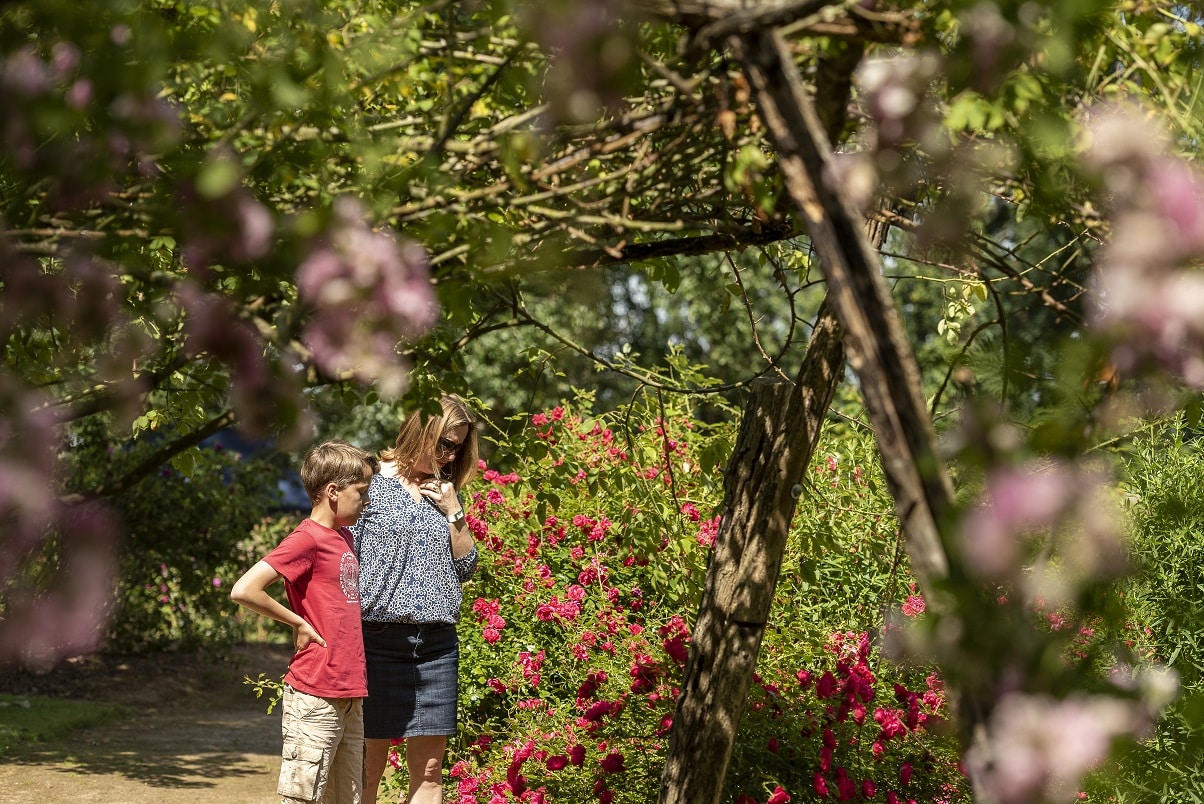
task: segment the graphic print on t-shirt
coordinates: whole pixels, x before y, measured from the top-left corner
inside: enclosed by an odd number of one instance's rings
[[[341,560],[340,573],[340,581],[342,590],[348,603],[360,603],[359,588],[359,572],[358,561],[354,553],[349,551],[344,553]]]

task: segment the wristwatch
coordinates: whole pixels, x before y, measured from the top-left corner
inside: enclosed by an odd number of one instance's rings
[[[454,514],[448,514],[447,517],[448,524],[457,525],[465,520],[465,512],[461,509]]]

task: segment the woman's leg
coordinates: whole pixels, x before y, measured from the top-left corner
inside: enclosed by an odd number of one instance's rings
[[[387,739],[376,739],[370,738],[365,740],[365,758],[364,767],[366,779],[364,789],[363,800],[364,804],[376,804],[379,787],[387,762],[388,753],[391,741]]]
[[[410,776],[410,788],[408,804],[443,804],[442,768],[447,739],[445,735],[437,736],[414,736],[406,738],[406,756],[407,766]]]

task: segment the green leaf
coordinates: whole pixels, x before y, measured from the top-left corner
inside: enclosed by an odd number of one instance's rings
[[[242,176],[240,168],[231,160],[226,158],[216,158],[207,161],[203,166],[197,178],[197,190],[202,196],[212,199],[226,195],[238,185]]]
[[[180,453],[172,458],[171,463],[173,468],[185,477],[191,477],[196,470],[198,462],[198,457],[195,449],[191,449]]]

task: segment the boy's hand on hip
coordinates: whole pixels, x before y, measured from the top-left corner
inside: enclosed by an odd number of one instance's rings
[[[299,652],[312,642],[317,642],[321,647],[326,647],[326,642],[310,624],[305,622],[294,628],[294,644],[295,652]]]

